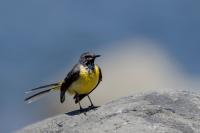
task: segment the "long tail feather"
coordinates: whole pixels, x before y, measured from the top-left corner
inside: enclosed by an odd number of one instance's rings
[[[58,86],[60,84],[58,83],[54,83],[52,84],[46,85],[35,88],[30,90],[24,93],[27,94],[33,92],[33,91],[45,88],[49,87]]]
[[[34,101],[38,100],[42,95],[47,93],[51,91],[53,89],[47,89],[49,90],[45,90],[37,93],[33,95],[26,98],[25,98],[24,102],[25,101],[28,103],[32,103]]]
[[[36,93],[24,99],[24,102],[25,100],[28,104],[29,103],[33,102],[39,99],[45,94],[51,91],[55,91],[59,90],[63,82],[64,81],[59,81],[61,82],[51,84],[38,87],[30,90],[31,91],[26,92],[26,94],[29,93]],[[39,90],[42,89],[46,89],[44,90],[38,92],[38,90]]]

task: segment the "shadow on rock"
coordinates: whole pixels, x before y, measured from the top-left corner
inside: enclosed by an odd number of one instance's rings
[[[75,110],[64,114],[71,116],[79,115],[80,114],[85,113],[83,114],[87,115],[85,114],[91,110],[95,110],[101,106],[96,106],[90,107],[90,106],[87,108],[82,108],[84,109],[80,110],[81,109]]]

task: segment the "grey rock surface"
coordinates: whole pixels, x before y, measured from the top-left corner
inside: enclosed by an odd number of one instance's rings
[[[85,114],[83,113],[79,114],[78,111],[71,112],[67,114],[63,114],[56,116],[26,127],[17,132],[20,133],[37,133],[41,132],[48,133],[58,133],[62,132],[69,133],[126,133],[200,133],[200,94],[192,92],[183,91],[171,92],[157,92],[135,95],[122,98],[111,102],[93,110],[88,110]]]

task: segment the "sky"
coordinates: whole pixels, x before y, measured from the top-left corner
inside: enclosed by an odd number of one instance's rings
[[[191,0],[170,0],[166,1],[162,0],[103,0],[99,1],[95,0],[88,0],[84,1],[78,0],[62,0],[58,1],[50,0],[0,0],[0,6],[0,76],[1,85],[0,102],[1,109],[0,114],[1,119],[0,126],[0,132],[11,132],[19,129],[29,124],[63,112],[70,111],[78,107],[74,105],[70,96],[65,104],[60,104],[58,98],[59,93],[51,94],[37,102],[28,105],[23,102],[25,96],[23,91],[45,84],[51,83],[64,78],[67,73],[78,60],[81,53],[87,51],[92,51],[103,56],[96,61],[102,68],[104,80],[92,96],[94,102],[100,105],[122,96],[126,96],[136,92],[149,90],[182,89],[198,90],[200,77],[200,51],[200,26],[199,1]],[[83,103],[87,105],[87,99]],[[116,94],[111,93],[116,90]]]

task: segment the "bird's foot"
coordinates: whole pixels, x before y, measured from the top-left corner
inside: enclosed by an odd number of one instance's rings
[[[94,106],[93,104],[89,106],[88,109],[91,110],[95,110],[100,106]]]
[[[84,110],[81,106],[80,109],[79,108],[80,113],[84,111]]]

